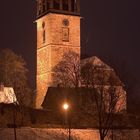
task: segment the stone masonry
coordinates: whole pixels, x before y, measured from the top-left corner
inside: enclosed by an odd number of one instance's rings
[[[55,86],[52,79],[53,69],[61,60],[64,53],[68,52],[70,50],[75,52],[79,54],[80,56],[80,17],[78,16],[61,14],[53,13],[48,13],[48,14],[42,17],[37,20],[37,84],[37,88],[36,107],[40,109],[41,104],[43,101],[45,94],[46,96],[47,88],[50,86]],[[66,20],[69,22],[68,25],[63,24],[64,20]],[[68,40],[63,40],[63,35],[65,38],[65,33]],[[65,31],[62,30],[65,29]]]

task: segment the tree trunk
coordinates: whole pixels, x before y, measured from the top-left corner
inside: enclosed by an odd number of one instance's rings
[[[103,137],[101,133],[100,135],[100,140],[104,140],[104,135]]]

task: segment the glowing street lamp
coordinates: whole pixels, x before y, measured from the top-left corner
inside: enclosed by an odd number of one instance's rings
[[[68,110],[69,109],[69,105],[66,103],[63,104],[63,109],[66,110]]]

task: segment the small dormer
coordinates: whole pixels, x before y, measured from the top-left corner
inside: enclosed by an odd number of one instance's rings
[[[75,15],[79,16],[80,14],[80,0],[37,0],[37,18],[39,18],[45,15],[45,14],[52,13],[67,14],[71,15]]]

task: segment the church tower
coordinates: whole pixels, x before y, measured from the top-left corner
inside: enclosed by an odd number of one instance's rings
[[[37,78],[37,83],[36,108],[40,108],[45,96],[47,92],[48,87],[53,87],[57,86],[57,85],[53,83],[52,78],[53,73],[53,69],[62,59],[63,54],[69,51],[70,50],[75,52],[79,54],[80,56],[80,0],[37,0],[37,21],[36,19],[37,25],[37,75],[36,80]]]

